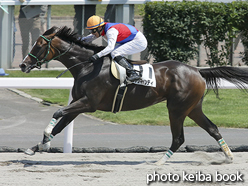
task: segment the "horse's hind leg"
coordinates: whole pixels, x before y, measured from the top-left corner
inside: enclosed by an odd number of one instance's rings
[[[213,123],[206,117],[202,111],[202,100],[201,100],[196,107],[192,110],[188,116],[193,120],[202,128],[208,132],[210,136],[211,136],[217,141],[220,146],[222,150],[226,156],[227,157],[232,160],[233,159],[233,155],[227,144],[225,142],[218,130],[217,126]]]
[[[171,112],[173,111],[169,111],[170,124],[172,135],[172,143],[170,148],[161,159],[157,162],[156,163],[157,165],[161,165],[165,163],[173,154],[173,153],[177,151],[180,146],[184,143],[184,136],[183,125],[186,115],[182,113],[183,114],[179,114],[177,111]]]

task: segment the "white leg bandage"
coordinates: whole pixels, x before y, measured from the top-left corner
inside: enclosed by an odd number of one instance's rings
[[[160,160],[155,163],[158,165],[163,165],[173,154],[174,153],[170,150],[168,150],[165,154]]]
[[[45,129],[44,131],[44,135],[48,136],[46,137],[51,137],[51,134],[53,129],[56,124],[56,122],[57,120],[53,118],[52,119],[48,125]]]
[[[50,148],[50,141],[44,144],[42,142],[38,143],[39,152],[43,152],[44,151],[45,152],[49,150]]]
[[[218,143],[220,146],[225,155],[232,160],[233,159],[233,155],[231,151],[226,143],[223,138],[219,140],[218,139]]]

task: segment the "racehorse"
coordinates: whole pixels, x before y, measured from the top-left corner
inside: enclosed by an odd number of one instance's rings
[[[42,64],[49,62],[51,60],[57,60],[64,64],[73,76],[74,80],[74,85],[72,91],[73,100],[69,105],[59,109],[54,113],[51,121],[44,131],[43,139],[38,145],[26,150],[26,153],[32,155],[37,151],[47,150],[50,146],[51,139],[59,133],[73,120],[81,113],[90,112],[95,112],[96,110],[111,111],[113,99],[119,82],[111,73],[110,66],[112,60],[110,55],[104,56],[93,63],[88,61],[91,56],[104,48],[104,47],[79,41],[78,36],[72,29],[65,26],[61,28],[53,27],[49,29],[37,39],[29,54],[25,57],[20,65],[22,71],[28,73],[34,68],[40,68]],[[232,159],[233,155],[218,130],[217,126],[206,117],[202,110],[202,102],[205,95],[206,84],[209,91],[212,88],[218,97],[218,81],[222,78],[233,83],[240,89],[245,89],[248,82],[248,75],[246,71],[237,67],[219,67],[203,69],[198,69],[177,61],[170,60],[153,64],[156,80],[156,87],[147,87],[133,84],[129,84],[121,111],[126,111],[144,108],[166,100],[169,114],[170,124],[172,135],[172,143],[169,150],[166,153],[157,163],[162,165],[184,142],[184,137],[183,124],[186,117],[190,118],[201,127],[218,142],[222,150],[228,159]]]

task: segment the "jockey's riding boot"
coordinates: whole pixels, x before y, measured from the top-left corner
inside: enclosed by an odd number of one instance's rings
[[[124,57],[120,56],[116,56],[114,59],[117,63],[126,69],[128,78],[127,79],[132,82],[140,79],[140,77],[135,71],[133,68],[133,67]]]

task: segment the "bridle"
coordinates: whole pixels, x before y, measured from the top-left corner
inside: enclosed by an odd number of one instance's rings
[[[65,54],[72,48],[73,44],[73,43],[70,44],[70,48],[69,46],[68,48],[65,52],[61,53],[60,52],[57,48],[53,46],[51,42],[54,37],[50,39],[48,39],[42,35],[39,36],[41,37],[46,41],[48,42],[47,47],[42,50],[40,50],[36,56],[30,53],[28,53],[28,55],[36,59],[36,63],[30,66],[29,68],[34,69],[32,68],[36,68],[40,69],[42,64],[50,62],[50,61],[58,58]],[[50,52],[51,47],[58,51],[59,55],[56,56],[49,60],[46,60],[46,59]],[[43,58],[42,60],[37,59],[43,54],[44,50],[46,50],[47,48],[47,52],[46,54]]]
[[[42,35],[40,35],[44,40],[48,42],[47,47],[42,50],[38,52],[37,56],[34,55],[30,53],[28,53],[28,55],[36,59],[36,63],[32,65],[27,69],[31,69],[36,68],[40,69],[42,64],[50,62],[50,61],[58,58],[65,54],[73,47],[74,44],[73,41],[65,52],[61,53],[60,52],[57,48],[53,46],[51,42],[54,37],[50,39],[48,39]],[[50,52],[50,48],[52,47],[58,51],[59,55],[56,56],[49,60],[46,60],[46,59]],[[58,78],[68,71],[69,70],[79,65],[84,63],[88,63],[90,61],[85,61],[78,63],[68,68],[58,76],[55,78]],[[47,48],[47,52],[43,59],[41,60],[38,59],[43,53],[46,48]]]

